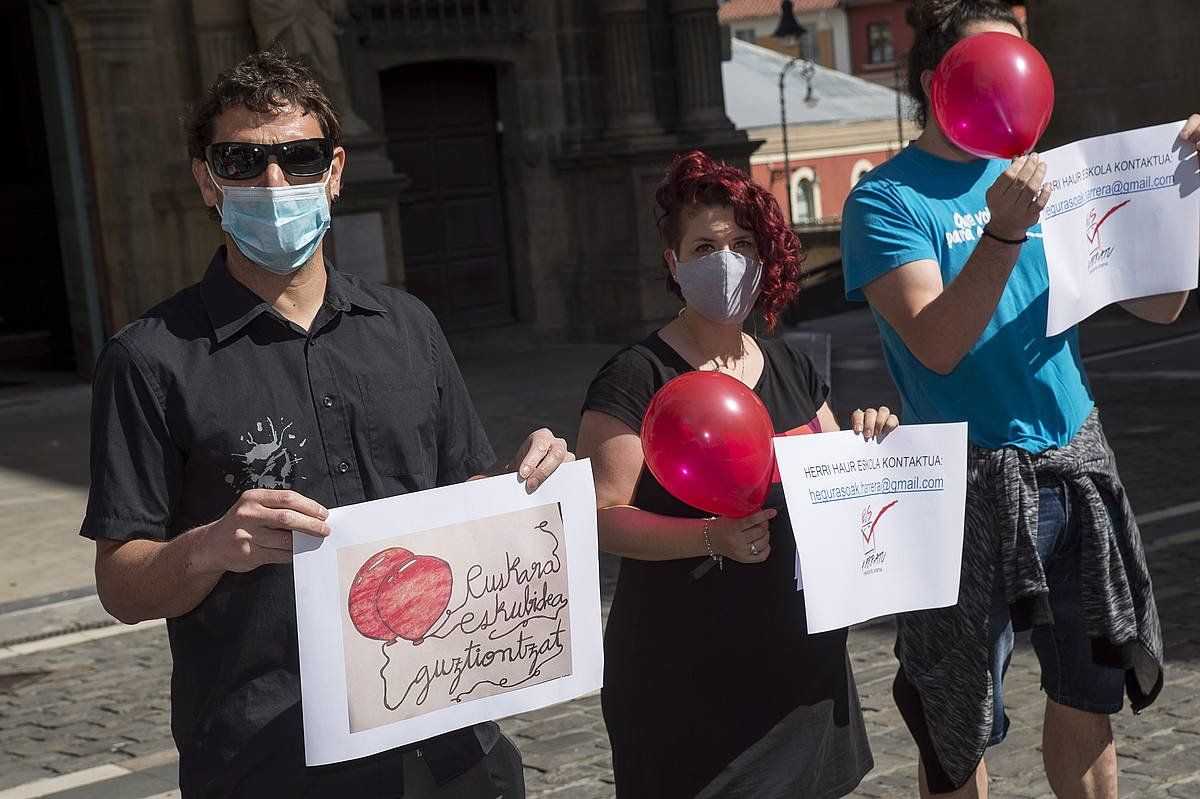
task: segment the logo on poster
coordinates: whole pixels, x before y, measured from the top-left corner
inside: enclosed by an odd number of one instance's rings
[[[862,512],[860,519],[860,535],[862,539],[864,548],[864,556],[862,564],[863,575],[868,575],[882,572],[887,553],[879,544],[877,533],[879,522],[887,511],[896,505],[899,501],[892,501],[881,508],[877,514],[873,510],[869,504]]]
[[[1119,209],[1129,204],[1131,200],[1127,200],[1106,209],[1101,206],[1092,206],[1085,215],[1085,236],[1089,246],[1088,274],[1091,274],[1107,266],[1115,249],[1115,245],[1104,247],[1100,230],[1107,220]]]

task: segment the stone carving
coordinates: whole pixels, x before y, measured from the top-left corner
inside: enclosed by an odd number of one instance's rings
[[[352,109],[338,47],[339,24],[348,19],[348,0],[250,0],[249,12],[258,45],[263,50],[278,42],[290,55],[303,59],[316,73],[338,113],[345,136],[352,137],[370,133],[370,126]]]

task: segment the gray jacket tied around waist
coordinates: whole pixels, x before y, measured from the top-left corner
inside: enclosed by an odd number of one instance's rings
[[[1082,605],[1094,661],[1126,670],[1126,692],[1135,713],[1153,703],[1163,685],[1163,649],[1161,629],[1139,530],[1095,409],[1067,446],[1035,455],[1013,447],[992,451],[972,446],[969,453],[967,498],[959,601],[957,606],[898,615],[897,655],[906,676],[918,692],[938,758],[952,780],[964,783],[980,761],[993,727],[992,686],[988,622],[996,567],[1003,568],[1004,584],[1015,631],[1052,623],[1047,582],[1035,545],[1038,520],[1039,481],[1065,483],[1080,516]]]

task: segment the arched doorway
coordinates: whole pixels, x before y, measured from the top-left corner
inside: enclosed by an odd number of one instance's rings
[[[380,74],[388,153],[397,170],[413,180],[400,207],[407,290],[429,305],[447,330],[509,322],[515,318],[500,157],[500,126],[497,108],[495,68],[461,61],[398,66]]]

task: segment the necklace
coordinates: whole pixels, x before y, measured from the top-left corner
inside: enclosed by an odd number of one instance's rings
[[[737,379],[744,383],[745,369],[745,364],[748,355],[745,343],[745,334],[740,332],[739,339],[740,346],[739,361],[739,368]],[[700,344],[697,338],[689,325],[687,317],[681,315],[684,327],[689,337],[699,352],[704,353],[704,349]],[[715,371],[721,372],[723,370],[715,357],[707,360],[704,363],[712,362],[716,368]]]

